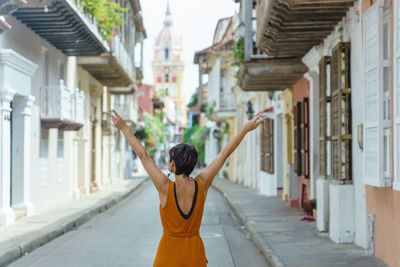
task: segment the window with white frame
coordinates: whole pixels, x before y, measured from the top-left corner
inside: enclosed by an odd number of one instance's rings
[[[59,182],[63,182],[64,180],[64,133],[62,130],[58,130],[58,134],[57,151],[57,162],[58,176],[58,180]]]
[[[41,57],[42,75],[42,86],[46,86],[49,85],[49,53],[47,49],[43,47],[42,48]]]
[[[389,11],[385,11],[384,0],[378,0],[363,14],[363,58],[364,64],[363,75],[364,97],[364,151],[363,155],[364,159],[364,180],[366,184],[378,187],[384,187],[391,186],[391,137],[390,114],[391,110],[390,106],[390,42],[390,15]]]
[[[400,191],[400,144],[399,140],[400,128],[400,5],[399,1],[394,1],[394,48],[394,105],[395,109],[394,116],[394,143],[395,171],[393,189]]]

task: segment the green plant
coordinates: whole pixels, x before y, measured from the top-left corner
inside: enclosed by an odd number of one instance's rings
[[[343,28],[341,25],[338,29],[338,33],[341,35],[339,35],[339,39],[342,43],[343,41]]]
[[[223,172],[222,173],[224,178],[228,179],[228,177],[229,175],[227,170],[223,170]]]
[[[122,8],[119,3],[115,3],[115,0],[75,0],[76,4],[81,8],[84,13],[94,18],[97,23],[98,28],[101,35],[104,40],[109,40],[116,34],[115,31],[125,24],[124,17],[124,13],[129,11],[127,8]]]
[[[194,126],[185,130],[182,140],[185,143],[191,144],[191,145],[195,146],[199,153],[199,161],[200,165],[204,165],[205,164],[204,160],[205,152],[205,143],[208,138],[210,129],[207,127],[201,127],[198,125],[194,125]]]
[[[194,93],[191,97],[191,99],[188,105],[186,106],[189,108],[190,108],[194,106],[198,103],[198,101],[196,93]]]
[[[166,89],[159,89],[157,93],[157,97],[160,98],[164,98],[169,96],[168,90]]]
[[[228,134],[229,134],[229,132],[230,126],[228,122],[226,122],[224,126],[223,131],[222,130],[223,135]]]
[[[206,103],[205,108],[205,114],[208,120],[209,119],[210,121],[211,117],[211,116],[214,111],[215,105],[216,107],[216,102],[214,101],[213,100],[212,104]]]
[[[240,66],[244,60],[244,38],[242,35],[236,42],[234,46],[232,51],[233,59],[231,66]]]
[[[171,140],[171,136],[167,128],[168,126],[163,123],[162,116],[162,112],[156,112],[155,116],[145,115],[144,120],[145,124],[144,131],[147,140],[146,147],[149,151],[153,153],[163,145],[167,143],[167,141]]]

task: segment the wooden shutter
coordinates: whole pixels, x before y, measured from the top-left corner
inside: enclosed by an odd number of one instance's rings
[[[327,65],[330,64],[330,58],[327,56],[321,59],[319,63],[319,108],[320,126],[319,133],[320,155],[320,175],[325,177],[327,174],[327,143],[328,135],[327,128],[328,118],[327,103],[330,102],[330,92],[328,97],[327,91],[328,89],[327,83],[328,79],[327,74]]]
[[[266,122],[267,128],[267,134],[266,138],[267,142],[266,153],[266,163],[267,161],[266,167],[266,171],[271,174],[275,173],[274,172],[274,120],[272,119],[268,119],[264,122]]]
[[[309,105],[308,98],[304,98],[301,103],[301,113],[300,111],[301,116],[300,121],[301,119],[300,130],[301,142],[300,146],[301,162],[301,176],[304,178],[309,178],[309,123]]]
[[[260,142],[261,148],[260,165],[261,170],[264,171],[266,170],[265,161],[266,145],[265,147],[266,137],[266,122],[265,120],[262,124],[261,130],[261,134],[260,138],[261,138]]]
[[[394,94],[394,103],[395,107],[394,116],[394,141],[395,173],[395,177],[393,187],[396,190],[400,190],[400,144],[399,140],[400,136],[400,5],[399,1],[395,1],[394,9],[395,7],[394,16],[394,63],[394,83],[395,87]]]
[[[293,129],[294,134],[294,165],[295,169],[294,172],[301,176],[301,130],[301,103],[299,102],[294,104],[294,131]]]
[[[332,152],[332,178],[336,180],[345,181],[351,181],[352,177],[351,164],[351,141],[352,137],[351,130],[351,100],[350,77],[350,43],[340,43],[332,50],[331,65],[331,88],[332,92],[331,101],[331,130]]]
[[[382,128],[379,121],[383,118],[382,95],[382,50],[382,44],[383,38],[381,29],[383,25],[383,1],[379,0],[369,8],[363,15],[363,52],[364,66],[363,75],[364,97],[364,162],[364,180],[366,184],[381,187],[385,187],[385,182],[383,178],[383,159],[382,155],[383,151],[383,137]]]

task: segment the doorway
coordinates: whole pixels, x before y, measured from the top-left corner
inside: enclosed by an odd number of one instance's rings
[[[10,109],[11,109],[9,118],[10,122],[10,140],[11,138],[10,147],[10,170],[10,206],[12,206],[13,202],[13,145],[15,137],[13,134],[13,102],[11,102],[10,105]]]
[[[91,174],[92,172],[91,181],[91,191],[97,191],[98,189],[98,185],[96,179],[96,129],[96,123],[97,125],[96,113],[97,109],[96,106],[92,106],[91,109],[91,141],[92,139],[91,146]]]

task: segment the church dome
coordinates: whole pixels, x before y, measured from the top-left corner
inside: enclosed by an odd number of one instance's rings
[[[157,60],[164,61],[173,60],[177,60],[181,59],[182,53],[182,40],[181,36],[177,33],[173,27],[173,24],[170,10],[169,3],[168,3],[164,25],[156,40],[155,47],[155,52],[154,59]]]

